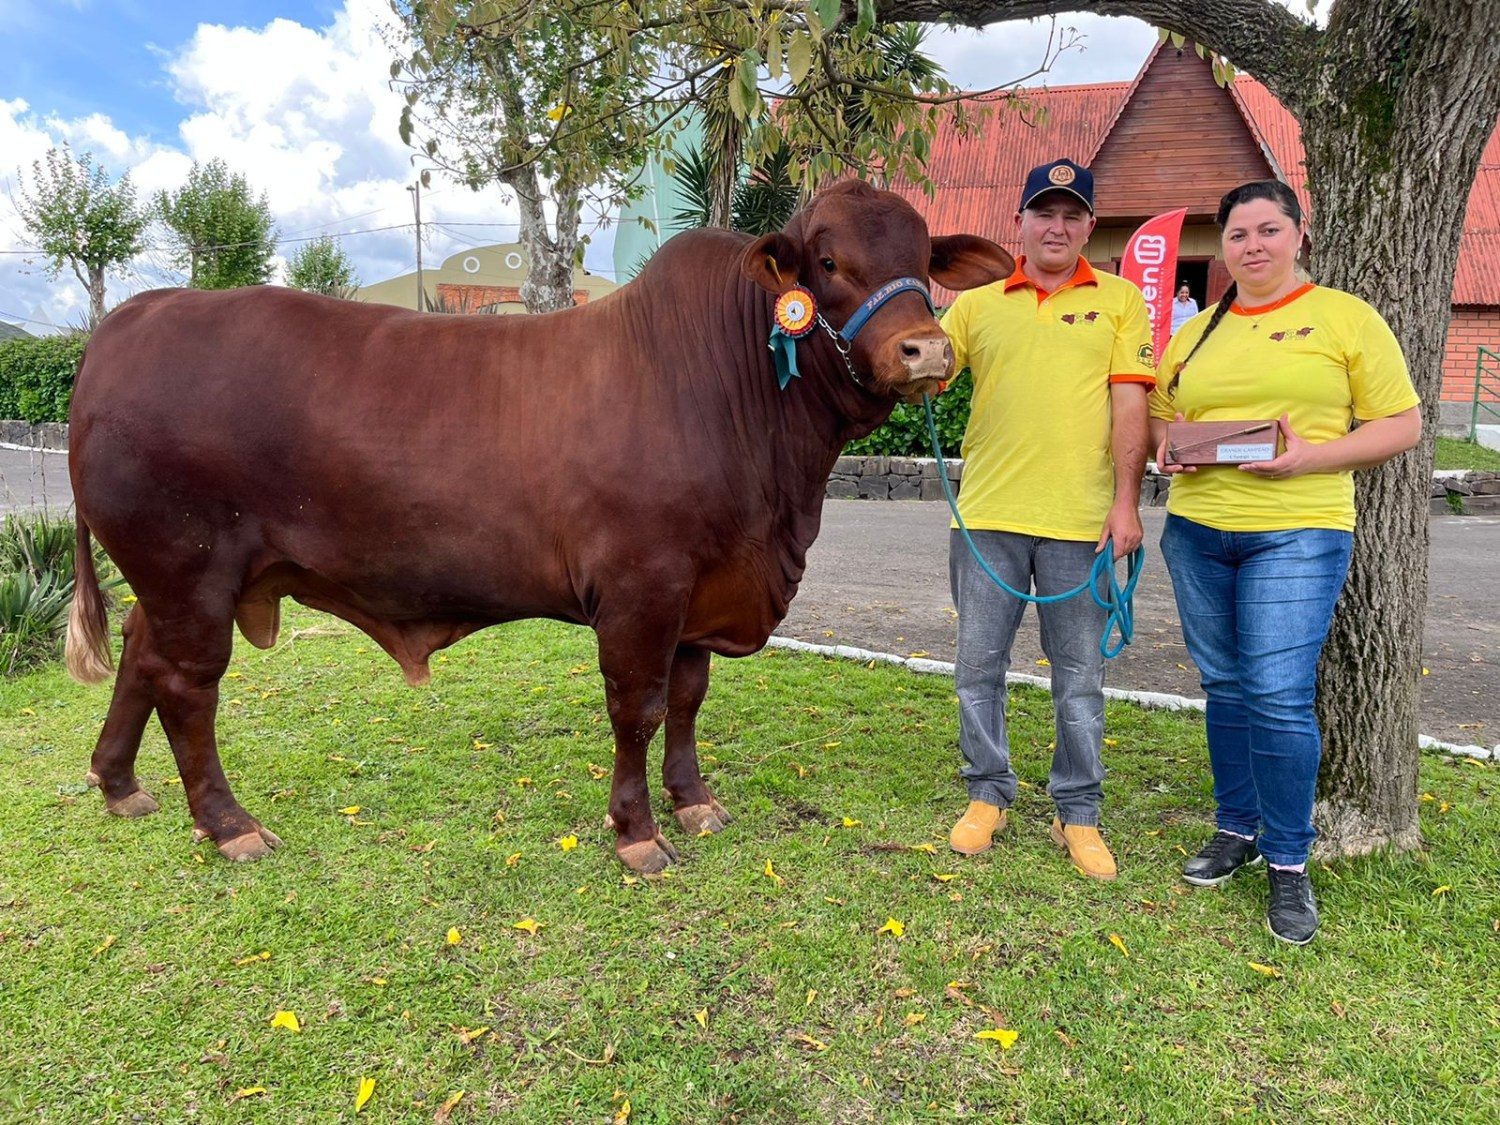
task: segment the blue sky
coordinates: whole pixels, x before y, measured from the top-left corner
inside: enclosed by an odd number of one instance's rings
[[[302,3],[267,0],[215,0],[211,3],[151,3],[98,0],[0,0],[0,26],[4,27],[8,73],[0,81],[0,96],[24,98],[29,104],[68,119],[103,111],[124,132],[169,144],[174,138],[182,110],[163,71],[163,62],[188,42],[202,22],[259,28],[277,18],[290,18],[311,27],[325,27],[342,5],[331,0],[312,0]]]
[[[141,197],[180,186],[193,162],[222,158],[268,196],[287,254],[295,248],[294,238],[337,233],[366,283],[411,271],[415,252],[410,204],[411,154],[395,136],[401,98],[388,87],[390,55],[378,28],[390,16],[386,0],[220,0],[196,4],[134,0],[0,0],[0,34],[6,65],[0,72],[0,318],[39,331],[80,323],[86,306],[82,288],[67,270],[53,280],[35,257],[9,201],[33,162],[56,144],[92,152],[115,176],[128,172]],[[981,89],[1034,70],[1054,28],[1048,21],[1030,21],[977,32],[934,32],[927,47],[960,85]],[[517,230],[515,206],[495,188],[479,193],[437,181],[423,200],[425,261],[439,261],[468,247],[514,240]],[[1139,22],[1076,15],[1057,22],[1078,27],[1082,37],[1049,70],[1051,84],[1131,78],[1156,40],[1154,31]],[[141,288],[182,283],[158,232],[150,249],[107,285],[111,305]],[[587,217],[587,269],[613,277],[613,230],[606,214]]]

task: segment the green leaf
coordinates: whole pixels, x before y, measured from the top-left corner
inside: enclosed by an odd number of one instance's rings
[[[1173,47],[1180,50],[1185,46],[1185,35],[1181,33],[1172,32],[1169,37]]]
[[[1165,43],[1169,37],[1170,33],[1168,29],[1164,27],[1157,28],[1157,37],[1158,43]]]
[[[862,35],[868,33],[875,25],[875,9],[873,0],[858,0],[857,7],[857,21],[855,27],[855,34]]]
[[[772,80],[779,81],[783,73],[783,46],[779,29],[773,26],[768,33],[766,51],[766,61],[769,75]]]
[[[813,7],[820,19],[824,28],[832,29],[839,17],[840,11],[840,0],[814,0]]]
[[[1208,54],[1207,50],[1201,42],[1195,43],[1195,50],[1199,58],[1204,60],[1208,59]]]
[[[787,60],[789,75],[794,86],[801,86],[810,69],[812,57],[812,43],[810,35],[805,32],[797,32],[790,41],[787,54]]]
[[[728,84],[727,91],[730,110],[737,119],[743,120],[747,117],[745,92],[744,85],[739,81],[735,81]]]

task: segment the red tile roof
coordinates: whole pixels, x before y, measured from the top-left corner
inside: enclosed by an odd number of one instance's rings
[[[1084,163],[1097,154],[1141,77],[1134,81],[1019,91],[1017,96],[994,99],[992,112],[967,136],[960,136],[951,123],[943,124],[934,140],[928,171],[937,191],[932,199],[907,183],[892,185],[923,211],[934,234],[962,232],[984,235],[1018,253],[1012,219],[1027,169],[1065,155]],[[1469,201],[1453,294],[1454,305],[1500,306],[1500,125],[1485,147]],[[1293,116],[1255,79],[1241,75],[1231,84],[1230,95],[1263,152],[1310,211],[1300,127]],[[1158,54],[1153,50],[1141,72]]]
[[[1484,147],[1474,185],[1469,196],[1452,299],[1454,305],[1500,305],[1500,123]],[[1233,83],[1233,93],[1262,144],[1268,147],[1285,180],[1296,190],[1305,210],[1309,205],[1299,124],[1261,83],[1243,75]]]

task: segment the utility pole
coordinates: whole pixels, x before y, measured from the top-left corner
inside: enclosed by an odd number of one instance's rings
[[[406,189],[413,194],[416,230],[416,243],[417,311],[426,311],[427,304],[423,279],[422,254],[422,226],[420,205],[421,193],[421,179]]]

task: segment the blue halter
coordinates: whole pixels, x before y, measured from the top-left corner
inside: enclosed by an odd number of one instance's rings
[[[916,277],[903,277],[884,284],[870,295],[847,321],[839,334],[845,341],[852,344],[857,335],[877,310],[898,294],[907,291],[918,291],[932,314],[936,312],[927,286]]]
[[[906,291],[916,291],[922,296],[930,311],[935,316],[935,309],[927,286],[917,277],[902,277],[886,283],[873,292],[850,317],[840,331],[835,332],[819,310],[815,310],[816,321],[835,341],[853,380],[860,382],[848,357],[849,348],[859,333],[878,309],[894,297]],[[773,322],[768,345],[773,354],[779,386],[784,390],[792,377],[800,377],[796,353],[796,340],[801,337],[789,335]]]

